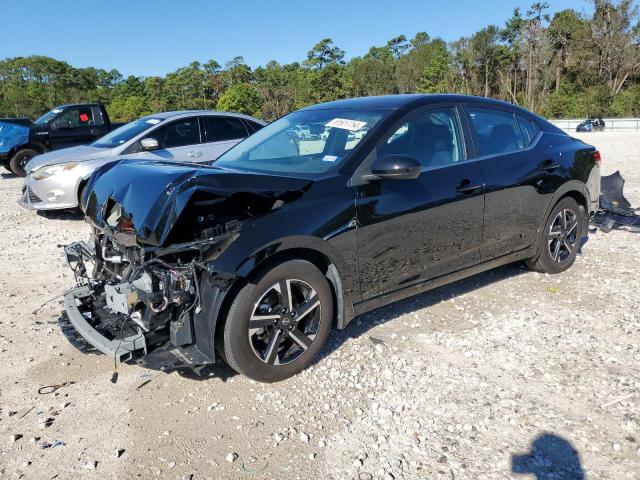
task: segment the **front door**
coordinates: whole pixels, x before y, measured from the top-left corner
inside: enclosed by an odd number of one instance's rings
[[[202,139],[198,117],[189,117],[176,120],[160,127],[146,135],[145,138],[155,138],[158,142],[159,148],[151,151],[145,151],[141,150],[136,156],[138,158],[156,160],[163,160],[181,162],[202,162],[206,161],[206,149],[201,140]]]
[[[93,128],[93,112],[90,106],[84,107],[73,107],[66,109],[55,118],[51,123],[51,128],[49,137],[52,149],[57,149],[91,143],[94,139],[91,132]]]
[[[358,226],[357,239],[360,277],[363,300],[388,293],[474,265],[479,262],[483,223],[483,179],[477,162],[467,160],[467,152],[458,109],[452,105],[427,109],[411,116],[396,127],[376,149],[373,155],[400,154],[412,156],[422,164],[422,174],[415,180],[393,180],[373,181],[355,188]]]

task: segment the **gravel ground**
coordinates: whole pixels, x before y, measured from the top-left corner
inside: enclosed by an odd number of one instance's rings
[[[101,478],[235,479],[240,478],[289,479],[552,479],[640,479],[640,253],[638,233],[619,231],[593,233],[572,270],[554,277],[532,273],[515,264],[362,315],[346,331],[333,333],[321,359],[309,370],[288,381],[270,385],[255,383],[218,365],[199,379],[182,371],[163,375],[133,366],[118,366],[118,382],[112,383],[114,364],[103,356],[81,354],[68,343],[57,326],[62,306],[53,301],[34,315],[35,308],[73,283],[56,245],[87,237],[89,228],[73,213],[44,217],[14,205],[22,182],[6,174],[0,185],[0,333],[0,478],[56,479]],[[620,169],[627,180],[626,194],[634,206],[640,206],[640,133],[605,132],[583,135],[602,151],[604,175]],[[38,394],[39,387],[63,384],[56,392]]]

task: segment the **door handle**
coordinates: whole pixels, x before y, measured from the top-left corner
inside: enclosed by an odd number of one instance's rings
[[[97,135],[99,134],[99,130],[97,129],[91,129],[90,131],[91,135]]]
[[[473,183],[468,179],[464,179],[456,189],[456,191],[461,193],[470,194],[481,188],[482,188],[482,184],[478,183]]]
[[[546,171],[550,173],[554,170],[560,167],[560,163],[550,159],[543,161],[540,167],[541,170]]]
[[[192,151],[188,152],[187,156],[192,158],[196,158],[202,156],[202,152],[200,151]]]

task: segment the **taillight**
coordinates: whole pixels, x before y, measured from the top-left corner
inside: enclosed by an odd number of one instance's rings
[[[596,165],[600,167],[601,163],[601,156],[600,152],[596,150],[592,154],[592,156],[596,164]]]

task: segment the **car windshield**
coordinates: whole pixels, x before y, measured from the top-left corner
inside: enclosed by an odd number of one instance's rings
[[[386,115],[387,110],[324,109],[294,112],[268,125],[215,160],[215,166],[240,170],[247,170],[265,173],[281,173],[306,176],[319,175],[338,168],[349,154],[378,122]]]
[[[38,125],[42,125],[46,124],[51,120],[57,115],[63,111],[61,108],[54,108],[37,119],[34,123],[34,124]]]
[[[144,117],[144,118],[130,122],[114,130],[92,143],[91,146],[101,148],[113,148],[121,145],[135,137],[141,133],[151,128],[160,123],[163,119],[150,117]]]

